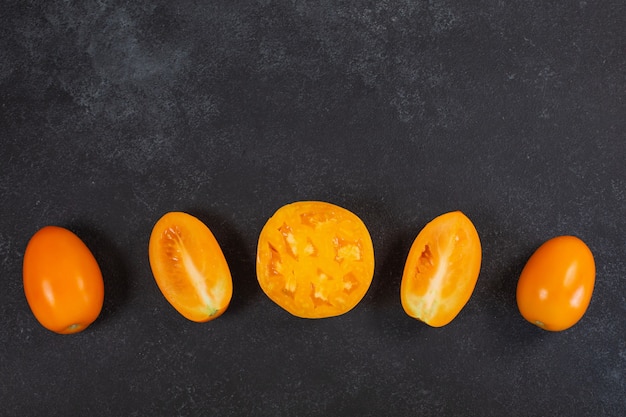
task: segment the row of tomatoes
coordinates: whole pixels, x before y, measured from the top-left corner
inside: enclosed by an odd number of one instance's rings
[[[267,222],[260,233],[257,249],[256,266],[258,282],[267,296],[291,314],[305,318],[326,318],[346,313],[358,304],[369,288],[374,274],[374,249],[366,225],[353,213],[329,202],[303,201],[282,206]],[[408,253],[400,289],[401,304],[408,315],[435,327],[444,326],[454,319],[470,299],[478,279],[482,257],[481,243],[473,222],[459,211],[444,214],[432,220],[418,234]],[[26,299],[37,320],[50,331],[66,334],[82,331],[99,317],[104,298],[104,283],[98,263],[86,245],[72,232],[61,227],[47,226],[38,231],[28,243],[23,259],[23,282]],[[192,321],[203,322],[219,317],[227,308],[232,297],[233,285],[228,265],[220,246],[208,227],[195,217],[181,212],[169,212],[156,222],[149,243],[149,260],[156,283],[167,300],[181,314]],[[582,318],[590,302],[595,280],[594,256],[584,242],[573,236],[558,236],[547,241],[530,257],[519,278],[516,296],[521,315],[530,322],[546,330],[559,331],[571,327]]]

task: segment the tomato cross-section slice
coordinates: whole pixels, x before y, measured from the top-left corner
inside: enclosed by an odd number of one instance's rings
[[[477,232],[471,221],[460,210],[441,215],[427,224],[417,236],[409,252],[405,266],[401,284],[401,300],[403,308],[408,315],[435,327],[441,327],[451,322],[467,303],[476,285],[481,265],[481,243]]]
[[[283,206],[268,220],[259,237],[256,266],[259,284],[268,297],[293,315],[304,318],[324,318],[344,314],[356,306],[365,295],[372,281],[374,269],[374,254],[372,241],[366,226],[355,214],[341,207],[329,203],[316,201],[302,201]]]
[[[192,321],[203,322],[216,318],[224,312],[230,303],[233,289],[230,271],[220,246],[212,233],[206,225],[196,218],[184,212],[171,212],[164,215],[154,226],[149,243],[149,258],[155,281],[168,302],[183,316]]]

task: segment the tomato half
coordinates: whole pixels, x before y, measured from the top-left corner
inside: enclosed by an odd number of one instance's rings
[[[324,318],[344,314],[356,306],[365,295],[372,281],[374,269],[374,254],[372,241],[366,226],[355,214],[341,207],[326,202],[302,201],[283,206],[268,220],[261,232],[258,244],[256,266],[258,281],[262,289],[270,299],[293,315],[304,318]]]
[[[479,275],[482,255],[479,236],[472,222],[460,210],[441,215],[430,222],[421,230],[412,245],[407,258],[401,284],[401,303],[407,314],[434,327],[441,327],[451,322],[467,303],[473,292]]]
[[[582,318],[589,306],[595,282],[595,262],[591,251],[583,241],[573,236],[560,236],[548,240],[537,249],[529,259],[521,273],[517,287],[516,297],[519,311],[526,320],[546,330],[555,331],[561,331],[570,328]]]
[[[232,280],[229,268],[220,246],[209,228],[197,218],[182,212],[169,212],[159,219],[153,228],[149,243],[149,260],[156,283],[166,299],[179,313],[191,321],[204,322],[217,318],[226,310],[231,300],[233,289]]]
[[[42,326],[56,333],[65,334],[77,333],[83,330],[96,320],[101,311],[104,298],[104,284],[101,271],[92,253],[79,237],[67,229],[55,226],[47,226],[36,232],[30,240],[26,248],[23,261],[23,282],[26,299],[33,313]]]

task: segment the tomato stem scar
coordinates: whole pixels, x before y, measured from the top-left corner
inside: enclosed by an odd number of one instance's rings
[[[75,323],[67,327],[67,331],[72,332],[76,331],[82,327],[82,325],[78,323]]]

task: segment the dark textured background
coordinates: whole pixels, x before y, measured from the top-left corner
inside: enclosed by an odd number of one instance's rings
[[[626,416],[626,47],[626,4],[622,1],[507,2],[497,1],[248,1],[244,2],[156,1],[2,1],[0,9],[0,416],[141,416],[208,415],[301,416],[305,415]],[[273,304],[257,286],[254,267],[256,240],[265,220],[281,205],[303,199],[327,200],[355,212],[370,227],[378,263],[370,291],[356,308],[342,317],[315,321],[294,318]],[[477,287],[468,305],[450,325],[436,330],[404,315],[398,296],[404,260],[415,235],[432,217],[460,208],[475,224],[483,242],[483,264]],[[42,328],[28,309],[21,283],[21,261],[27,241],[39,228],[51,224],[68,227],[87,242],[104,272],[106,296],[101,318],[83,333],[61,337]],[[222,317],[205,325],[188,322],[168,305],[153,281],[146,246],[152,226],[163,213],[184,209],[204,221],[215,233],[232,269],[235,291],[231,306]],[[517,278],[527,258],[546,238],[569,233],[583,238],[597,257],[597,286],[586,315],[572,330],[549,334],[523,321],[514,302]]]

